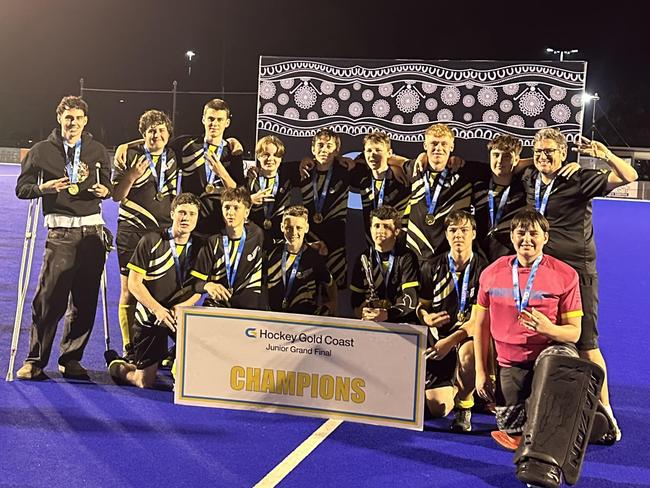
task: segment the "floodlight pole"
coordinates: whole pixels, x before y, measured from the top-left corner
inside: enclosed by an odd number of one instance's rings
[[[570,54],[574,54],[578,52],[578,49],[564,50],[559,50],[552,48],[548,47],[547,49],[546,47],[546,52],[551,53],[555,55],[559,55],[559,61],[562,62],[564,61],[564,56]]]
[[[592,114],[591,135],[591,140],[594,140],[596,127],[595,123],[596,117],[596,104],[599,99],[598,93],[595,92],[591,100],[592,100],[593,104],[592,109]]]

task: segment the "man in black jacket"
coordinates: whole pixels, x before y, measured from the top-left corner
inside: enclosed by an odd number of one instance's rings
[[[88,105],[80,97],[65,96],[56,109],[59,128],[54,129],[47,140],[39,142],[31,149],[21,164],[21,173],[16,184],[16,194],[20,199],[43,198],[44,219],[48,232],[44,256],[32,309],[32,322],[29,352],[24,364],[16,374],[20,380],[46,379],[43,370],[48,362],[58,322],[67,311],[58,362],[60,371],[65,377],[80,378],[87,377],[87,371],[79,364],[94,324],[101,276],[105,260],[104,231],[100,202],[111,194],[110,165],[106,148],[83,130],[87,123]]]

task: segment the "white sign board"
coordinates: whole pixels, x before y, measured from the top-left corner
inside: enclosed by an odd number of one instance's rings
[[[177,336],[175,402],[179,404],[264,411],[345,420],[419,430],[423,428],[426,328],[418,325],[376,323],[349,319],[231,309],[191,307],[182,309]]]

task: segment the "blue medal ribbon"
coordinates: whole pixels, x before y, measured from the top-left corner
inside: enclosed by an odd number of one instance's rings
[[[234,289],[234,285],[236,278],[241,257],[242,256],[246,239],[246,229],[243,228],[234,263],[231,265],[230,258],[231,260],[230,241],[227,234],[223,234],[222,239],[224,251],[224,257],[227,279],[230,290]]]
[[[273,207],[274,201],[270,202],[264,202],[264,211],[265,219],[270,219],[272,214]],[[275,199],[279,186],[279,173],[275,173],[274,182],[272,191],[271,196]],[[267,187],[267,178],[263,176],[259,176],[258,179],[260,190],[265,190]]]
[[[325,201],[331,180],[333,172],[334,167],[334,163],[332,163],[327,171],[327,174],[319,196],[318,189],[318,171],[314,171],[312,178],[313,196],[315,208],[315,212],[322,215]]]
[[[381,182],[381,183],[377,199],[375,193],[376,184],[377,180],[372,176],[372,181],[371,192],[372,196],[373,208],[378,208],[383,205],[386,183],[389,174],[387,170],[385,177]]]
[[[473,254],[471,255],[463,275],[462,288],[463,289],[459,290],[459,285],[455,263],[450,253],[448,253],[448,262],[457,295],[459,302],[459,312],[462,313],[466,312],[467,301],[469,290],[469,281],[471,266],[471,262],[473,258]]]
[[[385,298],[388,298],[388,289],[390,277],[394,266],[395,256],[394,249],[390,253],[388,260],[388,265],[385,274],[382,260],[379,252],[375,250],[375,259],[379,267],[382,278],[384,282],[385,290]]]
[[[209,146],[207,142],[208,141],[204,141],[203,152],[204,164],[207,184],[214,184],[216,176],[206,158],[206,155],[209,151]],[[225,140],[222,140],[216,150],[215,155],[216,159],[220,160],[224,149],[225,144]]]
[[[491,228],[495,227],[501,218],[507,201],[510,189],[510,186],[507,186],[504,190],[499,201],[499,202],[495,216],[494,199],[496,192],[494,189],[494,183],[490,180],[490,187],[488,193],[489,215],[491,224]]]
[[[71,184],[74,184],[78,182],[78,173],[80,165],[81,139],[79,139],[74,146],[74,153],[73,160],[71,161],[68,154],[67,147],[73,147],[64,142],[64,151],[66,162],[66,168],[69,179]]]
[[[536,179],[535,186],[535,206],[537,211],[543,215],[544,215],[548,202],[552,188],[554,183],[554,179],[550,182],[546,189],[540,203],[541,183],[542,185],[541,176],[542,175],[538,175]]]
[[[167,153],[165,149],[160,156],[160,173],[159,175],[156,169],[156,166],[150,151],[144,146],[145,155],[149,164],[150,169],[155,181],[158,180],[157,185],[157,191],[162,193],[164,186],[164,182],[165,174],[167,167]]]
[[[540,254],[533,263],[524,291],[522,296],[519,285],[519,278],[518,274],[519,264],[516,256],[514,259],[512,269],[513,293],[516,307],[520,315],[528,305],[532,288],[539,265],[544,255]]]
[[[282,277],[283,283],[285,287],[285,293],[283,303],[288,304],[288,300],[292,290],[298,270],[303,250],[301,249],[296,256],[292,264],[288,279],[286,275],[288,270],[287,269],[288,255],[289,253],[285,245],[285,249],[283,250],[281,266],[282,268]]]
[[[187,266],[188,258],[192,243],[191,236],[185,246],[185,256],[182,263],[176,248],[176,244],[173,235],[172,228],[169,228],[167,232],[169,239],[169,244],[174,261],[178,283],[180,286],[184,282],[187,270]]]
[[[440,193],[447,177],[448,171],[446,167],[437,177],[435,190],[432,196],[430,187],[429,178],[430,174],[428,170],[423,176],[423,181],[425,189],[425,195],[427,206],[427,215],[433,215],[435,211]]]

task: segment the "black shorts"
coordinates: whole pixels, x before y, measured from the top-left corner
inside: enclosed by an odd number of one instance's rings
[[[495,396],[496,410],[496,418],[498,429],[510,434],[521,434],[526,419],[525,402],[530,395],[534,372],[534,362],[530,362],[508,367],[498,367]]]
[[[145,229],[139,230],[130,230],[126,231],[118,228],[116,239],[116,244],[118,255],[118,261],[120,268],[120,274],[127,277],[129,273],[127,266],[140,239],[143,235],[156,230],[149,230]]]
[[[426,376],[425,389],[430,389],[453,386],[455,381],[455,375],[457,363],[457,351],[455,347],[441,360],[426,359]]]
[[[168,328],[154,325],[150,327],[146,326],[136,325],[134,337],[132,341],[134,349],[135,364],[137,369],[141,370],[153,365],[159,364],[168,354],[168,338],[174,334]]]
[[[579,351],[586,351],[598,348],[598,336],[599,336],[597,324],[599,298],[598,297],[598,278],[596,274],[588,274],[579,272],[579,282],[582,304],[583,313],[581,330],[581,334],[576,346]]]

